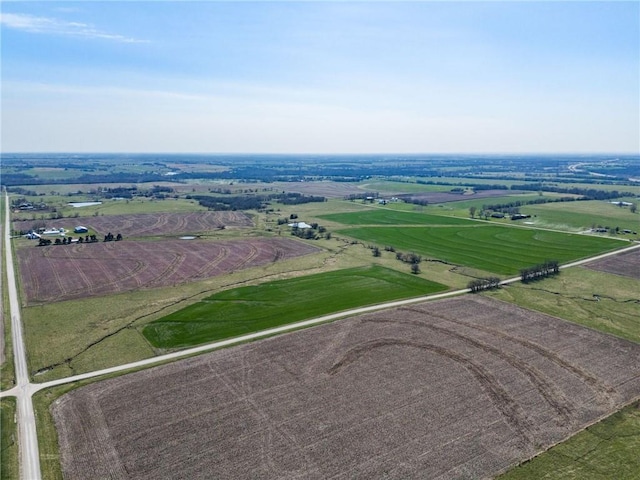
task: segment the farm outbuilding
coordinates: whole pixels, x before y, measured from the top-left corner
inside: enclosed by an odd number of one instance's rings
[[[88,233],[88,228],[83,226],[76,226],[74,229],[74,233]]]

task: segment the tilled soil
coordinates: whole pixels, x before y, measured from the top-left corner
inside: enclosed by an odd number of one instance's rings
[[[227,273],[318,252],[318,248],[290,238],[247,238],[235,240],[214,241],[200,240],[178,240],[103,242],[27,248],[20,249],[17,253],[23,290],[28,304],[58,301],[104,295],[136,290],[177,285],[221,275]]]
[[[614,274],[640,279],[640,249],[636,249],[589,263],[583,266],[591,269]]]
[[[469,479],[488,478],[550,446],[640,396],[640,345],[482,296],[466,296],[359,316],[96,383],[76,390],[58,399],[52,408],[59,434],[63,472],[66,479],[107,478],[155,479],[160,478],[306,479],[389,478]]]

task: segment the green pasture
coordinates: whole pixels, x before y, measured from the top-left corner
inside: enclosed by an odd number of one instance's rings
[[[15,423],[16,405],[16,397],[7,397],[0,399],[0,473],[0,479],[18,479],[18,465],[19,467],[18,454],[17,423]]]
[[[631,480],[640,478],[640,403],[636,402],[579,433],[567,441],[557,445],[544,453],[498,477],[499,480],[529,480],[533,479],[566,480]]]
[[[400,211],[384,208],[376,208],[357,212],[320,215],[320,218],[347,225],[475,225],[475,222],[470,220],[451,217],[425,214],[421,213]]]
[[[497,274],[512,275],[518,273],[520,269],[551,259],[564,263],[615,249],[626,245],[621,242],[606,238],[541,230],[493,225],[477,222],[469,222],[472,226],[408,227],[359,227],[339,230],[336,233],[381,246],[393,246],[397,251],[418,253],[424,256]]]
[[[370,266],[323,273],[292,279],[277,281],[220,292],[172,314],[147,324],[142,333],[155,347],[162,348],[184,347],[241,335],[352,308],[405,298],[425,295],[444,290],[446,286],[417,277],[378,266]]]
[[[631,213],[630,207],[620,207],[607,201],[590,201],[560,202],[537,205],[529,205],[521,207],[522,213],[530,214],[537,225],[558,227],[563,226],[578,229],[588,229],[594,226],[607,226],[613,228],[617,226],[622,230],[627,229],[634,231],[640,231],[640,213]]]

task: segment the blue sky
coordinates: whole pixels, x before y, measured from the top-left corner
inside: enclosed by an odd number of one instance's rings
[[[122,2],[2,2],[2,151],[151,152],[321,153],[640,152],[640,2],[207,2],[136,1]]]

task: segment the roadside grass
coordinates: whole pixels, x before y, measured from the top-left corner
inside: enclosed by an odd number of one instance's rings
[[[393,246],[398,252],[412,252],[458,265],[466,266],[493,273],[508,275],[517,274],[521,268],[531,266],[550,259],[563,263],[616,249],[626,245],[621,242],[606,238],[532,229],[491,225],[469,222],[470,226],[416,227],[361,227],[339,230],[337,233],[382,246]]]
[[[447,287],[418,277],[377,266],[341,270],[229,290],[215,294],[179,311],[144,326],[143,333],[154,347],[169,349],[194,345],[234,337],[352,308],[394,300],[430,294],[447,289]]]
[[[1,442],[0,449],[0,479],[15,479],[19,478],[19,461],[18,452],[17,425],[15,421],[16,409],[16,397],[5,397],[0,400],[0,438]]]
[[[528,284],[514,283],[486,294],[501,300],[516,304],[522,307],[538,311],[636,342],[640,344],[640,296],[640,280],[597,271],[582,267],[561,270],[561,274],[541,281]]]
[[[52,403],[58,398],[64,394],[86,383],[84,382],[77,382],[42,390],[34,394],[32,398],[34,408],[36,423],[36,429],[38,438],[40,465],[43,480],[63,480],[57,431],[55,425],[50,409]]]
[[[599,226],[614,228],[618,226],[621,230],[628,229],[636,232],[640,231],[640,213],[633,214],[628,207],[620,207],[605,201],[592,201],[562,202],[523,206],[521,212],[532,215],[532,220],[539,226],[567,226],[578,229],[588,229],[594,226]]]
[[[498,477],[498,480],[553,479],[563,480],[570,479],[581,480],[585,479],[600,480],[630,480],[639,478],[640,464],[640,402],[636,402],[577,434],[568,440],[553,447],[544,453]]]
[[[0,194],[0,225],[2,225],[2,237],[0,241],[1,246],[0,263],[2,270],[0,281],[1,287],[0,293],[1,297],[0,322],[1,324],[0,339],[3,343],[0,347],[2,354],[0,357],[0,390],[6,390],[15,386],[15,375],[11,326],[11,315],[7,283],[5,248],[11,248],[13,243],[7,244],[7,236],[4,230],[6,212],[5,207],[6,196]]]

